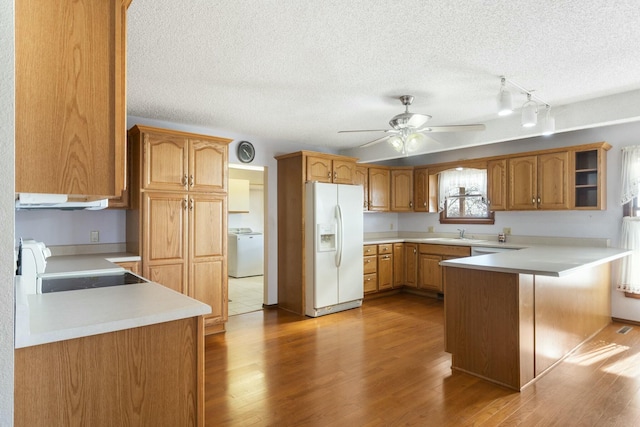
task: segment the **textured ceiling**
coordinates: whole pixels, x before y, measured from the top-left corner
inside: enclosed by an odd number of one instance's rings
[[[328,147],[369,160],[394,157],[385,142],[363,150],[356,147],[381,135],[376,133],[338,134],[339,130],[388,128],[388,119],[404,110],[397,97],[406,93],[416,96],[410,111],[432,115],[431,125],[486,123],[487,131],[431,135],[441,143],[421,148],[426,152],[539,135],[541,126],[525,131],[519,126],[519,114],[498,119],[496,100],[502,75],[527,88],[553,107],[558,132],[640,119],[640,9],[637,0],[605,1],[583,0],[494,1],[454,0],[441,1],[419,0],[326,0],[319,2],[291,0],[184,0],[133,0],[128,13],[128,115],[207,127],[262,139]],[[525,96],[514,89],[514,106],[523,104]]]

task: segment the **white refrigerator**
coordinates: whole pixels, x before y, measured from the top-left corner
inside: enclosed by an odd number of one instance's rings
[[[305,186],[306,195],[305,240],[306,257],[305,314],[312,317],[316,317],[361,306],[363,297],[363,193],[362,186],[307,182]]]

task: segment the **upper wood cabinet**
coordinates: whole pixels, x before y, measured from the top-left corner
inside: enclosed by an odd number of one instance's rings
[[[363,165],[356,165],[354,179],[354,185],[361,185],[363,189],[363,210],[368,210],[368,186],[369,188],[368,179],[368,167]]]
[[[131,1],[76,1],[68,0],[37,2],[15,0],[15,192],[51,193],[88,196],[119,196],[126,187],[125,166],[126,110],[125,89],[126,65],[126,10]]]
[[[308,155],[306,158],[306,180],[330,183],[343,184],[354,184],[355,176],[355,170],[356,166],[355,159],[331,157],[327,156]]]
[[[587,147],[570,152],[571,169],[570,184],[572,200],[571,207],[578,210],[587,209],[606,209],[606,199],[605,195],[606,181],[606,151],[612,147],[606,143],[599,143],[592,147]]]
[[[141,186],[146,190],[186,191],[205,192],[227,191],[227,139],[211,137],[205,139],[195,135],[169,131],[142,126],[134,126],[130,131],[131,138],[140,139],[144,146],[144,159]]]
[[[508,209],[513,210],[526,210],[545,209],[549,210],[568,209],[569,205],[568,183],[569,177],[569,159],[567,151],[536,155],[508,158],[509,178],[509,188]]]
[[[380,166],[381,167],[374,167],[370,166],[368,169],[369,173],[368,180],[368,211],[383,211],[388,212],[390,209],[390,172],[388,168]]]
[[[413,181],[414,201],[413,210],[416,212],[429,212],[429,178],[428,169],[424,168],[415,168],[413,174]]]
[[[413,203],[413,168],[395,168],[391,170],[391,185],[390,189],[391,197],[391,211],[398,212],[409,212],[413,211],[414,204]]]
[[[489,208],[493,211],[499,211],[507,209],[507,158],[503,159],[491,160],[487,162],[487,189]]]

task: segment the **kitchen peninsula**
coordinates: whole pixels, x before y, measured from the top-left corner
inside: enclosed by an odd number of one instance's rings
[[[519,391],[550,369],[578,346],[611,322],[611,262],[628,255],[629,251],[612,248],[600,248],[541,246],[514,251],[442,261],[444,269],[445,317],[445,351],[452,353],[452,369],[472,374]]]

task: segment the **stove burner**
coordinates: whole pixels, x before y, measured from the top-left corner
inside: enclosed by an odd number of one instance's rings
[[[128,272],[116,274],[72,277],[62,278],[42,279],[42,294],[46,293],[85,289],[107,287],[143,283],[148,281]]]

